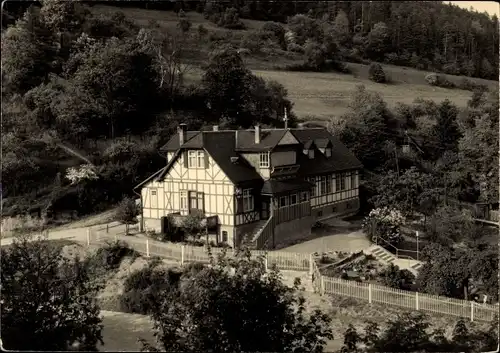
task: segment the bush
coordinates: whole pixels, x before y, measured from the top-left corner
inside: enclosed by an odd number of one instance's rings
[[[464,77],[457,86],[459,88],[464,90],[475,91],[484,91],[482,92],[488,91],[487,85],[479,84],[469,79]]]
[[[411,289],[411,285],[414,283],[415,277],[410,271],[406,270],[400,270],[399,267],[391,263],[387,269],[380,274],[382,281],[383,285],[394,288],[399,289],[406,290]]]
[[[113,242],[107,242],[106,246],[98,249],[95,257],[99,265],[108,270],[117,269],[124,257],[131,256],[135,258],[139,256],[139,253],[129,247],[126,243],[119,241]]]
[[[161,300],[163,298],[170,293],[172,289],[176,288],[181,278],[182,272],[176,271],[172,269],[162,269],[150,264],[150,266],[134,272],[125,280],[123,293],[120,297],[120,307],[123,312],[141,314],[146,315],[151,313],[153,308],[155,308]]]
[[[272,33],[275,38],[281,49],[285,50],[286,48],[285,30],[283,26],[281,24],[274,22],[267,22],[262,26],[262,31]]]
[[[289,43],[287,47],[287,50],[292,52],[297,53],[303,54],[305,51],[303,47],[301,45],[293,43]]]
[[[213,22],[214,22],[220,27],[226,28],[229,29],[244,29],[246,28],[244,24],[240,21],[239,16],[238,10],[234,8],[227,8],[224,13],[220,16],[214,16],[213,18]]]
[[[447,79],[444,75],[440,75],[436,73],[433,73],[426,75],[425,78],[426,81],[429,85],[434,86],[445,88],[454,88],[455,86],[452,82]]]
[[[369,68],[369,79],[377,83],[383,83],[387,82],[385,73],[381,65],[377,63],[372,63]]]

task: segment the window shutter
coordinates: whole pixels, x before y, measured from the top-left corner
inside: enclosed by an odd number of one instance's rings
[[[184,165],[185,168],[188,168],[188,151],[184,151],[183,153]]]
[[[204,166],[205,164],[204,168],[207,169],[209,168],[209,157],[207,151],[204,151]]]

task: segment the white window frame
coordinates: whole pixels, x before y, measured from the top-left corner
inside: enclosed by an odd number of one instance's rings
[[[290,205],[294,205],[298,203],[298,199],[297,194],[290,194],[289,197],[289,201]],[[293,198],[295,198],[295,200],[293,203]]]
[[[346,190],[346,173],[342,173],[341,175],[340,184],[340,190],[342,191]]]
[[[243,212],[249,212],[254,210],[254,197],[252,193],[250,192],[253,190],[249,189],[245,189],[244,191],[243,189],[242,199],[243,197]]]
[[[319,195],[325,195],[327,193],[326,186],[326,176],[320,176],[320,186]]]
[[[314,157],[314,148],[313,150],[312,148],[308,150],[308,155],[309,159],[313,159]]]
[[[188,168],[203,169],[205,164],[204,160],[205,156],[203,150],[189,150],[188,153]]]
[[[187,190],[181,190],[180,193],[180,210],[185,211],[186,211],[189,209],[188,204],[188,194]]]
[[[279,200],[279,208],[283,208],[288,206],[288,196],[281,196]],[[283,205],[282,204],[282,200],[284,200]]]
[[[325,155],[327,158],[331,157],[331,148],[329,147],[328,146],[325,150]]]
[[[261,152],[259,155],[259,167],[262,168],[269,168],[270,166],[270,157],[268,152]]]
[[[306,191],[302,192],[301,191],[300,198],[300,202],[307,202],[309,200],[308,196],[308,192],[304,192]]]

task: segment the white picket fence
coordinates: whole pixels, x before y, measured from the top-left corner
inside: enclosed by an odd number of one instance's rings
[[[312,254],[308,254],[274,251],[265,251],[251,250],[252,258],[262,257],[267,269],[275,264],[278,269],[292,271],[308,271],[312,278],[312,285],[315,292],[321,294],[339,295],[368,301],[368,303],[377,303],[414,310],[418,310],[434,314],[441,314],[466,318],[472,321],[492,321],[499,310],[499,306],[479,303],[451,298],[395,289],[383,286],[322,276]],[[210,263],[210,257],[205,247],[200,247],[155,241],[147,238],[139,238],[123,236],[110,236],[102,232],[87,229],[87,245],[96,244],[102,244],[110,240],[120,240],[125,242],[132,248],[148,257],[155,256],[170,260],[178,261],[181,265],[191,262]],[[211,248],[212,253],[215,257],[224,250],[220,248]],[[234,256],[234,250],[226,249],[226,256]]]

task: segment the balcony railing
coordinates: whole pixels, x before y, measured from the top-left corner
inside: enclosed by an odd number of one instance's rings
[[[303,202],[293,205],[287,206],[280,208],[276,209],[273,213],[276,219],[276,224],[278,224],[296,219],[312,215],[311,214],[311,206],[309,201],[305,201],[307,202]]]

